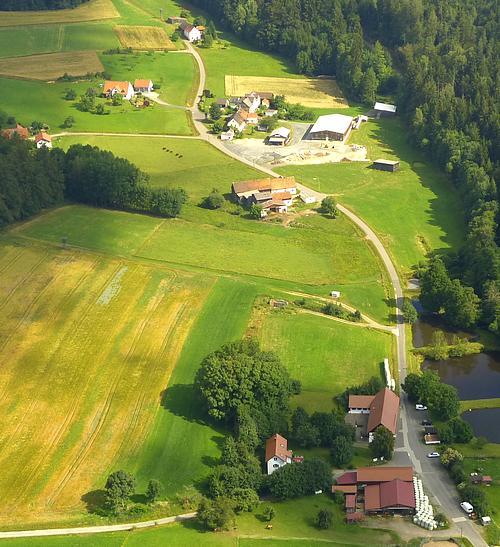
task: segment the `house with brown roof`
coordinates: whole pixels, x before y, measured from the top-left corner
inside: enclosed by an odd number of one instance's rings
[[[43,131],[40,131],[35,137],[35,141],[37,148],[48,147],[48,148],[52,148],[52,139],[50,135]]]
[[[387,388],[384,388],[375,395],[349,395],[348,408],[348,413],[346,416],[346,422],[352,425],[356,428],[358,434],[363,437],[372,435],[378,427],[382,425],[396,435],[400,399],[394,392]]]
[[[134,96],[134,91],[133,87],[131,83],[126,81],[104,81],[103,94],[106,97],[110,98],[117,94],[122,95],[124,99],[129,100]]]
[[[416,505],[415,493],[413,483],[413,468],[409,466],[403,467],[388,466],[386,467],[366,467],[353,471],[349,471],[337,478],[336,484],[332,486],[332,492],[342,492],[345,497],[345,503],[346,513],[355,512],[359,503],[363,503],[364,513],[401,513],[405,514],[414,512]]]
[[[5,129],[0,132],[2,136],[8,139],[11,139],[16,136],[21,139],[26,140],[29,136],[29,130],[25,127],[17,123],[16,126],[17,127]]]
[[[287,441],[284,437],[278,434],[276,434],[266,440],[265,459],[268,476],[281,467],[292,462],[292,451],[288,450]]]
[[[195,42],[201,40],[202,36],[202,31],[197,27],[191,24],[186,21],[182,21],[179,26],[183,33],[186,39],[190,42]]]
[[[234,195],[240,202],[244,203],[256,194],[261,193],[273,194],[288,193],[293,196],[297,194],[297,187],[295,177],[291,176],[292,177],[283,177],[255,179],[245,181],[235,182],[232,185],[232,190]]]
[[[151,92],[153,89],[153,82],[149,79],[136,79],[134,83],[134,88],[135,92],[142,92],[140,93]]]

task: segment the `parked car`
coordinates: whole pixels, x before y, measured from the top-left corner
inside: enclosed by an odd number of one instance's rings
[[[416,404],[415,407],[416,410],[423,411],[427,410],[427,406],[420,404]]]
[[[460,506],[464,512],[465,512],[469,515],[473,513],[474,509],[472,505],[468,502],[464,502],[466,501],[460,503]]]
[[[421,426],[425,426],[429,427],[432,426],[432,422],[429,420],[422,420],[421,424],[423,425]]]
[[[440,453],[436,452],[432,452],[426,455],[428,456],[426,457],[431,458],[436,458],[440,457]]]

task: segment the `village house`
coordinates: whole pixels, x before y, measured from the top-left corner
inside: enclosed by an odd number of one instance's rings
[[[228,107],[229,105],[229,100],[226,98],[220,98],[216,100],[216,104],[222,108],[224,109]]]
[[[202,38],[202,32],[200,29],[186,21],[182,21],[179,26],[187,40],[192,43],[193,42],[200,41]]]
[[[233,196],[241,203],[253,203],[255,194],[266,194],[271,197],[274,194],[281,194],[286,192],[293,196],[297,194],[297,186],[295,181],[295,177],[279,177],[275,178],[271,178],[257,179],[238,182],[234,182],[232,185]]]
[[[264,112],[264,116],[268,117],[272,117],[277,115],[278,114],[278,110],[274,109],[268,109]]]
[[[139,93],[148,93],[153,91],[153,83],[151,80],[143,79],[136,79],[134,83],[134,88],[135,92]]]
[[[249,113],[254,113],[258,110],[261,105],[261,98],[257,93],[253,92],[246,95],[242,100],[242,108],[247,109]]]
[[[17,123],[15,127],[2,130],[0,133],[4,138],[10,139],[16,136],[24,140],[29,137],[29,130],[25,127]]]
[[[52,139],[50,135],[45,132],[41,131],[35,137],[35,142],[38,149],[42,148],[43,147],[52,148]]]
[[[244,114],[240,111],[238,111],[232,116],[231,117],[227,124],[227,128],[235,130],[239,132],[243,132],[246,127],[247,124],[246,119],[242,114]]]
[[[347,139],[351,132],[353,124],[353,117],[339,114],[333,114],[329,115],[320,116],[312,127],[309,132],[309,138],[315,140],[326,140],[341,141],[343,142]]]
[[[341,492],[344,496],[346,513],[349,521],[349,513],[363,512],[367,514],[378,514],[382,513],[389,514],[413,514],[416,507],[416,500],[413,481],[413,467],[406,467],[369,467],[347,472],[337,478],[336,484],[332,486],[332,492]]]
[[[134,96],[134,91],[133,87],[131,83],[126,81],[104,81],[103,94],[105,97],[112,98],[116,94],[122,95],[124,99],[129,100]]]
[[[276,434],[266,440],[265,459],[267,472],[268,476],[281,467],[292,462],[292,451],[287,448],[287,439],[278,434]]]
[[[375,395],[349,395],[348,406],[348,412],[345,418],[346,423],[353,425],[356,429],[356,438],[369,436],[370,441],[372,435],[378,427],[382,425],[395,435],[397,431],[397,424],[400,398],[388,388],[384,388]]]

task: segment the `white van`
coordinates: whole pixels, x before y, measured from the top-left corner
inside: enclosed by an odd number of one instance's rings
[[[473,513],[474,510],[472,505],[468,502],[464,502],[466,501],[460,503],[460,506],[464,512],[465,512],[469,515]]]

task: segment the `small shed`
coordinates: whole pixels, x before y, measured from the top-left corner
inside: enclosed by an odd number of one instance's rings
[[[396,105],[388,104],[387,103],[375,102],[374,109],[376,111],[379,113],[382,113],[386,115],[395,115],[397,109]]]
[[[339,291],[334,290],[330,292],[330,296],[334,298],[340,298],[341,294],[341,292]]]
[[[400,165],[399,161],[388,160],[384,159],[378,159],[373,162],[373,167],[378,170],[380,170],[392,172],[399,170]]]
[[[221,140],[226,141],[232,141],[234,138],[235,133],[233,129],[229,129],[228,131],[222,132],[220,136]]]

